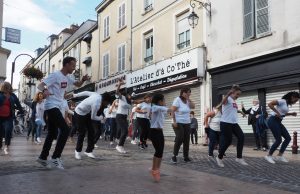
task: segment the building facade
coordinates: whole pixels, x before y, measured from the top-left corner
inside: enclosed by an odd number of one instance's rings
[[[197,27],[193,29],[189,24],[188,17],[192,11],[190,5],[190,1],[180,0],[167,0],[163,1],[154,0],[150,1],[133,1],[132,36],[132,72],[126,75],[126,86],[128,91],[140,96],[146,93],[150,93],[159,92],[164,94],[167,105],[171,106],[174,99],[180,95],[180,89],[183,87],[190,87],[192,92],[191,99],[196,103],[195,114],[199,122],[199,132],[203,135],[203,129],[201,124],[204,113],[205,101],[202,100],[205,93],[204,85],[205,50],[203,34],[202,10],[196,9],[195,11],[199,16],[199,23]],[[164,128],[166,136],[175,136],[174,132],[171,126],[172,119],[168,117]]]
[[[280,1],[276,2],[268,0],[241,0],[225,1],[211,0],[212,8],[212,15],[211,20],[207,22],[208,68],[211,76],[212,98],[213,106],[220,102],[222,94],[225,94],[232,84],[239,84],[242,88],[243,92],[242,96],[239,100],[239,104],[244,103],[249,109],[252,105],[252,100],[256,98],[260,100],[261,105],[265,108],[267,103],[275,99],[279,99],[287,92],[294,90],[299,92],[300,80],[300,67],[299,63],[300,59],[300,39],[298,35],[300,32],[300,14],[295,7],[300,7],[300,2],[296,1]],[[288,117],[283,121],[292,136],[293,131],[299,132],[300,118]],[[246,136],[253,137],[251,126],[247,126],[247,119],[240,118],[240,123]],[[290,110],[300,113],[299,102],[295,105]],[[269,132],[269,143],[273,142],[272,136]],[[270,114],[270,109],[266,109]]]

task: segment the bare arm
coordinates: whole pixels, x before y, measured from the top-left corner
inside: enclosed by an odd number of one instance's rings
[[[195,103],[193,102],[189,99],[188,98],[189,104],[190,109],[195,109]]]
[[[85,77],[84,75],[80,81],[77,81],[73,84],[77,87],[81,87],[85,81],[89,79],[88,75],[86,73]]]
[[[173,121],[173,127],[175,127],[176,129],[177,125],[175,116],[175,112],[176,112],[178,108],[176,106],[172,106],[171,109],[171,114]]]
[[[204,120],[204,124],[205,128],[208,128],[209,127],[208,122],[209,124],[209,118],[213,118],[215,116],[215,112],[214,111],[210,111],[212,112],[209,112],[205,115]]]
[[[225,105],[228,103],[228,98],[233,92],[233,90],[230,90],[224,97],[222,101],[222,104]]]
[[[274,100],[269,103],[268,104],[269,108],[275,112],[276,114],[276,116],[281,117],[280,112],[279,114],[278,110],[274,107],[278,105],[278,101],[276,100]]]

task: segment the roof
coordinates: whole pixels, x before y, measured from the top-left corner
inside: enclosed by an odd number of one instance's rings
[[[95,9],[95,10],[97,13],[101,12],[110,4],[115,0],[103,0]]]

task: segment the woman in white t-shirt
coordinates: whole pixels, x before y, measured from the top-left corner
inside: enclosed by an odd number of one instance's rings
[[[152,165],[151,173],[155,181],[159,181],[160,179],[160,169],[164,148],[164,142],[163,127],[165,119],[165,115],[172,110],[168,109],[165,105],[165,100],[163,95],[161,94],[155,94],[152,99],[151,115],[151,119],[150,123],[151,127],[149,133],[149,138],[152,142],[155,152]]]
[[[265,156],[265,159],[269,162],[273,164],[275,163],[274,159],[278,161],[284,162],[288,162],[288,160],[287,159],[283,157],[283,154],[286,149],[286,148],[291,140],[291,138],[287,130],[283,124],[282,123],[283,118],[286,116],[297,116],[297,112],[289,113],[289,107],[298,102],[300,96],[298,92],[292,91],[283,96],[282,99],[276,100],[271,101],[268,105],[273,111],[271,114],[271,116],[268,121],[268,125],[275,139],[275,141],[271,147],[267,156]],[[273,158],[272,156],[275,150],[279,147],[281,143],[282,143],[282,144],[277,157]],[[282,138],[283,136],[285,140],[282,142]]]
[[[116,117],[118,105],[118,101],[116,98],[112,104],[109,109],[109,112],[111,116],[110,123],[111,121],[110,125],[111,129],[110,138],[110,145],[112,146],[114,143],[114,141],[117,137],[117,130]]]
[[[148,135],[150,128],[150,117],[151,105],[151,101],[152,99],[150,94],[146,94],[144,97],[144,102],[138,104],[136,110],[135,110],[137,114],[136,116],[138,125],[141,130],[139,147],[141,148],[139,149],[143,149],[147,148],[147,143],[146,143],[148,136]]]
[[[172,125],[176,136],[175,141],[173,154],[174,154],[172,158],[171,157],[171,162],[175,164],[177,163],[177,158],[179,150],[181,146],[182,143],[183,145],[183,150],[184,160],[185,162],[189,162],[191,161],[189,157],[190,125],[191,121],[190,117],[190,113],[191,109],[195,108],[195,104],[190,100],[191,91],[190,88],[182,88],[180,92],[180,96],[176,98],[173,102],[172,107],[172,113],[173,121]]]
[[[220,122],[222,114],[222,104],[220,104],[213,109],[213,111],[209,112],[205,115],[204,122],[205,128],[208,129],[209,144],[208,155],[211,157],[215,156],[213,154],[213,152],[215,147],[218,143],[220,138]]]
[[[36,131],[36,135],[35,142],[39,144],[40,142],[41,144],[41,132],[43,127],[45,126],[44,115],[45,108],[44,107],[44,99],[43,94],[42,92],[38,92],[35,97],[34,101],[36,102],[36,112],[35,119]]]
[[[216,157],[216,160],[219,167],[224,167],[223,161],[222,160],[225,153],[228,148],[231,144],[232,140],[232,135],[234,134],[237,138],[237,155],[236,162],[237,162],[243,165],[248,165],[244,160],[242,157],[243,148],[244,144],[244,134],[238,123],[238,112],[239,112],[244,115],[245,114],[238,110],[238,106],[236,102],[236,101],[242,93],[240,87],[237,85],[233,85],[231,89],[225,97],[223,98],[222,103],[222,115],[220,120],[221,140],[220,148],[218,157]]]

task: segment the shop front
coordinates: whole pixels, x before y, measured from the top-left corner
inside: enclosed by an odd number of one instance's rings
[[[300,81],[300,47],[296,47],[284,50],[246,60],[230,64],[209,70],[212,80],[212,102],[214,106],[222,100],[222,95],[227,93],[232,84],[239,84],[243,91],[242,95],[238,101],[240,109],[243,102],[246,108],[251,108],[253,99],[259,99],[262,107],[269,113],[272,111],[265,105],[273,100],[281,99],[283,95],[290,91],[299,91]],[[292,136],[294,131],[300,132],[300,121],[299,117],[286,117],[282,123],[286,126],[291,136]],[[247,118],[240,117],[239,121],[246,137],[245,143],[249,145],[254,145],[254,140],[251,126],[248,126],[247,122]],[[291,110],[300,114],[300,109],[299,102],[291,107]],[[268,130],[268,144],[271,145],[274,140],[272,134]],[[292,142],[291,142],[287,149],[291,149]],[[300,139],[298,135],[298,144],[300,143]]]
[[[172,104],[173,100],[180,95],[180,89],[184,87],[188,87],[192,89],[191,98],[195,103],[196,107],[194,111],[197,118],[199,122],[199,126],[201,126],[201,98],[200,89],[204,72],[204,56],[203,48],[196,48],[187,52],[174,56],[173,57],[159,62],[128,74],[127,73],[126,82],[127,91],[141,97],[147,93],[155,94],[153,93],[162,93],[165,97],[166,103],[169,108]],[[166,120],[164,128],[164,133],[166,137],[171,137],[175,136],[175,135],[171,126],[171,117],[166,117]]]

